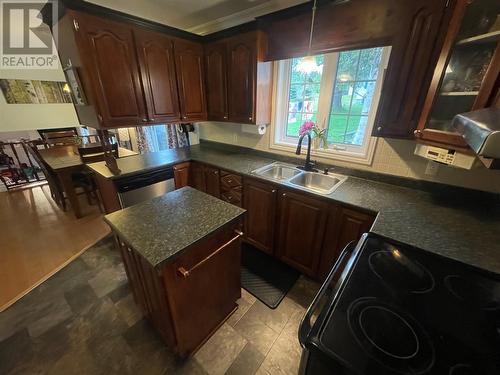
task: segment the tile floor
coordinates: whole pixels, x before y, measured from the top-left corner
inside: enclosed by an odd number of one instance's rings
[[[90,249],[61,271],[42,284],[0,315],[0,374],[241,374],[297,374],[301,350],[297,338],[297,329],[303,314],[319,287],[316,283],[301,277],[279,306],[273,311],[243,290],[238,309],[191,359],[179,361],[169,351],[150,326],[140,315],[129,292],[119,253],[115,249],[112,239],[107,238]]]

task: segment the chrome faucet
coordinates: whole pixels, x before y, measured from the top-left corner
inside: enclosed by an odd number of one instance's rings
[[[301,154],[301,150],[302,142],[305,136],[309,137],[308,138],[307,152],[306,157],[305,164],[306,165],[302,166],[297,167],[306,171],[313,171],[317,172],[317,169],[313,168],[315,164],[313,161],[312,163],[310,159],[311,145],[311,136],[309,132],[307,132],[302,135],[299,138],[297,147],[296,152],[297,156]]]

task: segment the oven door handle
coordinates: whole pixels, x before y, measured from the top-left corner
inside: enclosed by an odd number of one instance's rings
[[[352,241],[344,248],[341,254],[336,261],[334,265],[313,301],[307,310],[300,324],[298,333],[300,344],[301,342],[302,347],[305,347],[305,343],[308,336],[312,328],[311,319],[317,308],[320,301],[326,292],[331,282],[336,275],[345,269],[339,269],[347,256],[351,255],[356,247],[356,242]]]

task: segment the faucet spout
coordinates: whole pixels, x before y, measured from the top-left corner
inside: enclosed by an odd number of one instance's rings
[[[301,153],[301,148],[304,137],[308,136],[307,137],[308,139],[307,152],[306,156],[305,165],[302,167],[298,167],[306,171],[316,171],[313,167],[314,163],[312,163],[310,159],[311,145],[311,136],[309,132],[306,132],[300,136],[298,141],[297,148],[295,153],[298,155],[302,154]]]

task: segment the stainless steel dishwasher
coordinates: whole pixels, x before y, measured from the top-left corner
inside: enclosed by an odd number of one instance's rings
[[[115,185],[117,189],[119,198],[122,208],[125,208],[156,197],[166,194],[167,192],[175,190],[173,167],[169,167],[150,171],[145,171],[132,176],[120,178],[116,180]]]

